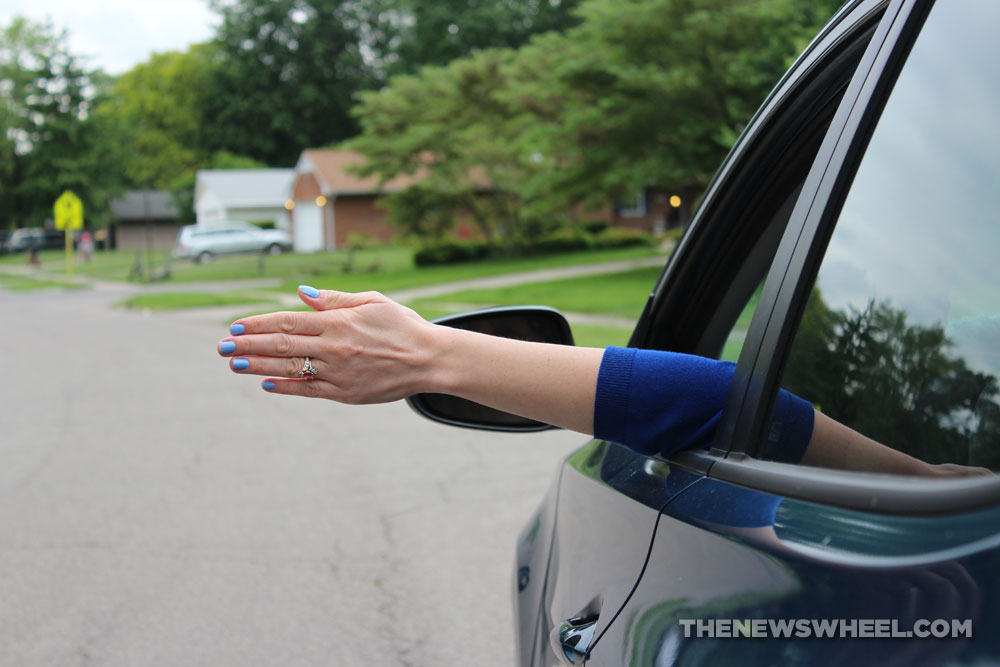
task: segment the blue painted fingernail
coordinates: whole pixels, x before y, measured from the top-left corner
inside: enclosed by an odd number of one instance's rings
[[[224,341],[219,344],[219,349],[220,353],[225,354],[230,354],[234,352],[236,348],[235,342],[231,341]]]
[[[235,370],[246,370],[249,366],[249,360],[241,358],[237,358],[233,360],[232,367]]]
[[[230,328],[230,333],[233,335],[241,335],[245,333],[245,326],[242,324],[233,324]]]
[[[262,388],[265,390],[270,391],[274,389],[275,387],[275,383],[271,381],[264,381],[262,384]]]
[[[305,285],[300,285],[298,289],[302,293],[311,298],[315,298],[319,296],[319,291],[311,286]]]

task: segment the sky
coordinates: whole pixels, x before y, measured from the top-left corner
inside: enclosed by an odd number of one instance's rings
[[[112,74],[120,74],[145,61],[155,52],[186,49],[190,44],[208,40],[212,35],[216,16],[207,8],[207,0],[0,0],[0,25],[7,25],[16,14],[40,21],[50,19],[57,30],[67,29],[70,52],[78,56],[87,56],[90,67],[99,67]]]

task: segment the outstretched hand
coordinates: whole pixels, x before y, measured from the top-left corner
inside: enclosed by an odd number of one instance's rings
[[[230,359],[230,367],[235,373],[265,376],[262,386],[267,392],[333,400],[351,404],[391,402],[420,392],[436,392],[462,397],[494,408],[585,433],[592,433],[595,390],[603,350],[511,340],[426,322],[417,313],[376,292],[348,293],[299,287],[299,297],[316,312],[280,312],[239,319],[229,328],[232,335],[219,342],[219,354]],[[303,376],[307,356],[314,372],[309,380]]]
[[[427,322],[416,313],[376,292],[348,293],[302,286],[298,296],[315,311],[269,313],[237,320],[230,328],[231,336],[220,341],[218,349],[222,356],[230,357],[230,367],[236,373],[266,376],[261,387],[273,393],[330,399],[349,404],[379,403],[396,400],[424,390],[435,354],[436,325]],[[308,356],[316,375],[309,379],[300,376]]]

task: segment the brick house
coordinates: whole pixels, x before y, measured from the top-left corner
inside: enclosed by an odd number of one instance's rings
[[[380,190],[377,176],[362,178],[349,172],[347,168],[363,163],[364,159],[360,154],[346,150],[307,150],[302,153],[296,166],[290,200],[286,205],[291,211],[291,225],[294,248],[298,252],[309,252],[347,247],[351,235],[359,234],[385,241],[391,240],[396,230],[387,220],[388,212],[376,205],[379,195],[404,189],[417,180],[415,176],[402,176],[391,179]]]
[[[296,167],[290,200],[285,204],[291,211],[291,224],[294,247],[297,252],[312,252],[346,247],[352,234],[361,234],[387,242],[394,236],[395,229],[388,221],[388,212],[376,205],[379,195],[403,190],[418,180],[418,176],[401,176],[391,179],[379,190],[377,177],[361,178],[347,171],[350,167],[363,163],[364,159],[360,154],[346,150],[306,150],[301,155]],[[647,187],[631,201],[618,203],[606,210],[581,214],[585,218],[604,221],[613,227],[626,227],[658,235],[667,229],[684,225],[688,222],[694,201],[700,194],[699,190],[682,189],[675,192]],[[459,225],[458,236],[465,237],[470,225]],[[485,177],[480,177],[487,190]]]

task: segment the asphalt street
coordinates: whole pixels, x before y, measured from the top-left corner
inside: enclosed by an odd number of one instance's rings
[[[559,461],[586,438],[559,430],[530,435],[492,434],[437,425],[414,415],[405,404],[353,407],[266,394],[254,377],[234,376],[214,348],[227,331],[225,314],[144,314],[110,307],[129,287],[64,292],[0,293],[0,665],[510,665],[514,658],[511,602],[514,543],[552,481]]]

